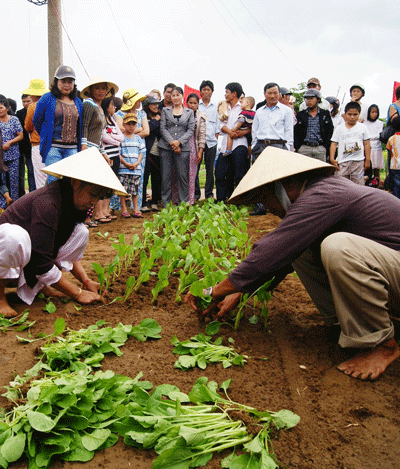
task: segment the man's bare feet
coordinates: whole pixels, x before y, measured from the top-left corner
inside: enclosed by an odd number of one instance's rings
[[[17,316],[18,314],[8,303],[5,297],[1,298],[0,299],[0,314],[4,315],[5,318],[11,318]]]
[[[393,338],[375,347],[371,352],[363,352],[344,362],[337,367],[341,371],[349,376],[363,380],[374,380],[378,378],[394,360],[400,356],[400,348],[394,338]]]

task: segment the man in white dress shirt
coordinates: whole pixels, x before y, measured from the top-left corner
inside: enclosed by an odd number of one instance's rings
[[[279,86],[276,83],[272,82],[266,84],[264,88],[264,93],[266,100],[266,104],[260,107],[256,112],[252,128],[252,161],[254,162],[264,149],[269,146],[273,146],[281,149],[290,150],[293,144],[293,112],[291,108],[279,102],[280,94]],[[257,204],[254,212],[249,215],[262,215],[267,213],[262,204]]]
[[[200,92],[201,98],[198,109],[207,115],[206,134],[206,143],[203,154],[206,172],[205,193],[205,198],[209,198],[213,197],[214,181],[214,172],[215,160],[218,143],[219,126],[218,111],[217,105],[211,101],[211,97],[214,91],[214,84],[209,80],[203,80],[200,86]],[[200,189],[198,175],[200,170],[198,170],[196,178],[195,189],[195,198],[200,199]]]

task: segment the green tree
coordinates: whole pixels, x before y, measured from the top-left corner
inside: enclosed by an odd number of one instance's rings
[[[296,114],[299,110],[300,104],[304,101],[303,97],[304,93],[307,89],[307,85],[306,82],[302,82],[297,85],[297,87],[291,88],[290,91],[291,91],[293,96],[296,98],[296,102],[294,107]]]

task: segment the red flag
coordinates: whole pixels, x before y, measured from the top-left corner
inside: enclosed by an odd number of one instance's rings
[[[395,80],[394,85],[393,92],[392,103],[393,103],[397,100],[395,92],[397,87],[399,87],[400,86],[400,82],[396,82]]]
[[[186,104],[188,95],[192,93],[195,93],[200,99],[200,91],[196,89],[192,88],[185,84],[184,87],[184,105],[187,106]]]

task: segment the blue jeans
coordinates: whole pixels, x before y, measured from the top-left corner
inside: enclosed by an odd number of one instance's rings
[[[54,163],[61,161],[63,159],[78,153],[77,147],[67,149],[63,148],[59,148],[51,146],[49,151],[46,157],[45,163],[46,167]],[[48,184],[56,180],[57,178],[53,176],[47,175],[47,184]]]

